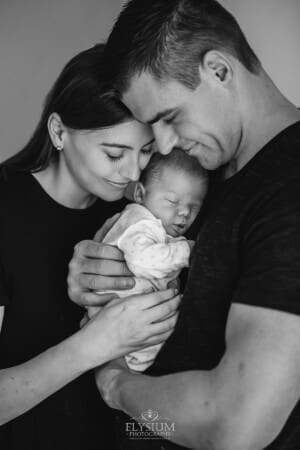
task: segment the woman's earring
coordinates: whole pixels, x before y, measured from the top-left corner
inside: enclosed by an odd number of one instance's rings
[[[58,144],[56,147],[56,148],[58,151],[62,151],[63,149],[63,144]]]

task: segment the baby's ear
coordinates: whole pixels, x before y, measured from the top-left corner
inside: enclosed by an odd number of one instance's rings
[[[139,204],[142,204],[144,199],[145,191],[145,189],[142,183],[140,182],[136,182],[133,192],[133,197],[135,202]]]

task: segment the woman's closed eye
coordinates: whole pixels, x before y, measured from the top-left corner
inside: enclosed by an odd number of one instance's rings
[[[111,161],[116,162],[120,161],[123,157],[124,156],[123,153],[119,155],[114,155],[106,152],[107,157],[111,160]]]
[[[106,151],[105,153],[108,159],[113,162],[117,162],[121,160],[124,156],[124,151],[118,152],[110,152]]]
[[[150,146],[142,148],[141,152],[146,155],[151,155],[154,151],[154,147],[152,143]]]

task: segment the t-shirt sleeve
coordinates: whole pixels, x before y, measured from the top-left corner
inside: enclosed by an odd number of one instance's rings
[[[242,244],[241,261],[241,276],[234,296],[233,302],[280,310],[295,314],[300,314],[300,181],[297,180],[284,187],[259,208],[247,225]]]
[[[4,272],[2,264],[0,259],[0,306],[7,306],[8,304],[8,299],[9,301],[8,294],[6,284],[4,276]]]

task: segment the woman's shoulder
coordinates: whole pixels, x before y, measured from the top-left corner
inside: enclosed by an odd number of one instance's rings
[[[6,201],[12,201],[16,196],[20,198],[20,193],[22,193],[28,183],[30,183],[30,174],[26,172],[21,172],[14,169],[6,166],[2,164],[0,167],[0,202],[1,204]]]

